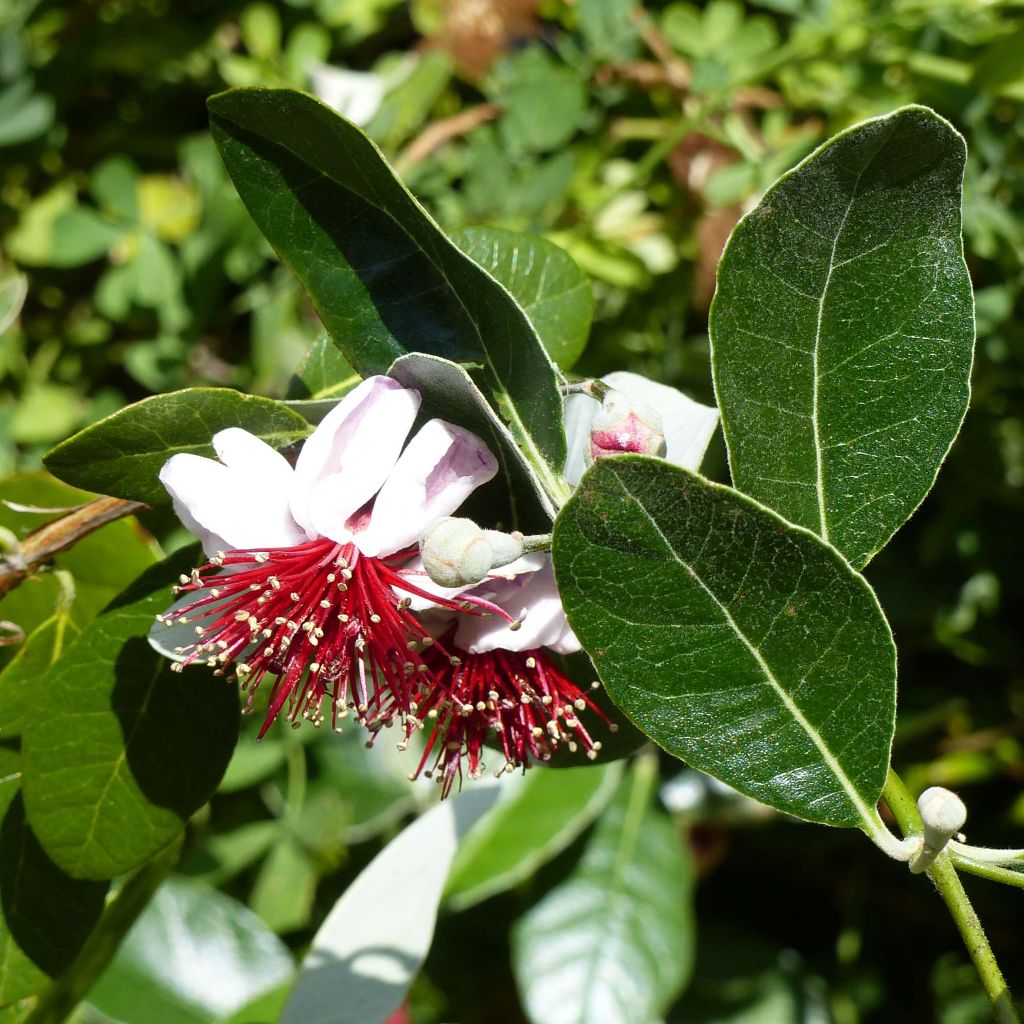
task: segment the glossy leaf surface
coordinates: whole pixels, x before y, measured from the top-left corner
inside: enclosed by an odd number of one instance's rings
[[[450,241],[394,174],[375,145],[354,125],[312,97],[287,89],[237,89],[210,99],[211,129],[232,179],[257,224],[306,288],[329,332],[351,365],[361,374],[383,373],[399,357],[414,350],[462,362],[485,363],[480,375],[482,387],[534,464],[557,491],[566,449],[555,373],[525,313],[507,291]]]
[[[582,353],[586,345],[594,308],[594,297],[587,277],[567,252],[554,243],[542,237],[525,235],[497,228],[474,226],[462,229],[453,235],[453,241],[469,256],[509,290],[527,315],[551,358],[563,369],[569,369]]]
[[[557,520],[554,541],[555,570],[570,624],[593,659],[610,696],[641,729],[671,753],[753,797],[799,817],[834,825],[876,827],[876,805],[888,768],[895,713],[895,650],[889,629],[871,589],[831,547],[739,493],[657,460],[625,455],[598,461]]]
[[[144,638],[156,614],[170,605],[169,583],[192,564],[196,552],[192,547],[143,575],[88,626],[38,684],[47,690],[47,701],[35,704],[22,738],[26,810],[33,829],[47,852],[61,868],[76,877],[106,879],[141,864],[170,842],[216,787],[231,756],[238,733],[239,707],[237,691],[201,667],[173,674],[169,662],[153,650]]]
[[[159,469],[171,455],[185,452],[213,458],[212,436],[226,427],[242,427],[278,450],[304,438],[313,429],[300,414],[278,401],[220,388],[192,388],[144,399],[88,427],[51,450],[43,460],[52,473],[68,483],[100,493],[157,504],[170,501],[158,478]]]
[[[694,928],[692,907],[693,867],[680,836],[667,816],[651,805],[653,765],[645,765],[625,779],[614,800],[598,822],[581,859],[567,880],[553,889],[518,922],[513,933],[513,967],[531,1024],[591,1024],[597,1020],[623,1024],[648,1024],[659,1017],[678,994],[688,976],[693,956]]]
[[[835,137],[778,181],[733,232],[718,269],[718,287],[711,315],[714,377],[735,485],[789,519],[820,534],[860,568],[883,546],[927,494],[967,410],[974,335],[972,295],[961,242],[961,187],[965,158],[964,141],[948,123],[924,107],[908,107],[857,126]]]

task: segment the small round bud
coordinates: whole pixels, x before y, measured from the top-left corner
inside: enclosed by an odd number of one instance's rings
[[[517,531],[510,534],[492,530],[484,530],[483,534],[491,550],[492,555],[491,568],[497,568],[507,565],[520,557],[524,551],[523,535]]]
[[[481,528],[469,519],[449,517],[438,521],[428,528],[421,541],[421,552],[426,572],[435,583],[445,587],[456,587],[481,581],[490,568],[492,551]]]
[[[931,840],[933,835],[940,840],[938,845],[942,846],[963,827],[966,819],[967,811],[963,801],[954,793],[942,787],[931,787],[922,793],[918,801],[918,805],[925,831],[925,840],[927,845],[934,845]]]
[[[622,453],[633,453],[660,456],[665,455],[666,445],[661,416],[656,410],[647,405],[630,402],[619,392],[609,388],[593,421],[586,456],[588,463],[607,455]]]

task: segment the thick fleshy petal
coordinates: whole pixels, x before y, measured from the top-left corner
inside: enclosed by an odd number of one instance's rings
[[[490,581],[489,588],[492,600],[520,621],[519,629],[512,630],[508,623],[496,616],[462,615],[455,637],[455,644],[472,653],[482,653],[500,648],[511,651],[522,651],[555,644],[562,640],[567,623],[557,589],[549,556],[542,568],[535,572],[521,574],[511,581]]]
[[[674,464],[694,471],[698,470],[719,421],[718,408],[702,405],[676,389],[633,373],[617,371],[601,379],[630,399],[652,407],[660,414],[666,443],[666,459]]]
[[[414,544],[431,523],[454,512],[476,488],[494,477],[498,469],[496,460],[482,440],[471,432],[436,418],[425,424],[408,445],[377,495],[368,525],[356,534],[355,542],[363,553],[372,556],[385,556]]]
[[[208,555],[225,549],[290,546],[305,537],[292,522],[280,497],[269,498],[248,473],[232,469],[213,460],[182,452],[167,460],[160,472],[160,480],[171,496],[176,513],[183,524],[199,537]]]
[[[297,461],[291,501],[292,515],[311,537],[324,536],[343,542],[352,538],[345,522],[374,496],[394,467],[419,408],[420,394],[382,375],[367,379],[345,397],[324,419],[305,443]]]

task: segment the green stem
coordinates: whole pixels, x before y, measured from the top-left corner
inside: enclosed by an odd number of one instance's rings
[[[943,852],[937,856],[927,873],[944,901],[963,939],[990,1002],[994,1020],[999,1024],[1020,1024],[1009,990],[978,917],[947,854]],[[922,825],[915,801],[903,782],[891,768],[882,795],[906,836],[922,832]]]
[[[963,871],[991,880],[1019,888],[1024,888],[1024,872],[1014,870],[995,864],[978,861],[963,855],[953,850],[949,850],[949,857],[955,867]]]
[[[181,842],[175,842],[128,878],[105,910],[99,923],[71,965],[41,996],[36,1005],[23,1024],[62,1024],[73,1012],[109,965],[125,936],[141,914],[157,889],[177,863]]]

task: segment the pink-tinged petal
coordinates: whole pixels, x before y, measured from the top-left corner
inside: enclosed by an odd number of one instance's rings
[[[365,555],[385,556],[416,543],[428,526],[439,518],[453,514],[476,488],[493,478],[497,471],[497,462],[483,441],[471,432],[436,418],[425,424],[408,445],[377,495],[368,525],[356,534],[356,544]]]
[[[204,551],[209,555],[233,546],[220,531],[226,529],[230,533],[233,507],[230,503],[231,491],[226,467],[212,460],[191,454],[181,453],[171,457],[160,470],[159,479],[171,497],[174,510],[182,524],[201,541]]]
[[[593,421],[601,405],[598,401],[585,394],[572,394],[566,397],[564,405],[564,420],[566,436],[567,454],[564,471],[564,475],[568,483],[574,486],[578,484],[588,465],[587,454]]]
[[[281,547],[290,546],[305,539],[305,535],[291,519],[284,495],[279,491],[276,495],[246,469],[231,468],[209,459],[185,453],[172,456],[160,470],[160,480],[171,495],[175,510],[184,525],[198,536],[208,554],[232,548]]]
[[[345,543],[352,535],[345,522],[374,496],[394,467],[417,414],[420,402],[419,394],[382,375],[367,378],[329,413],[305,442],[296,464],[291,502],[292,515],[311,537],[325,536]]]
[[[633,373],[620,371],[608,375],[602,380],[631,400],[654,408],[661,416],[666,445],[665,458],[670,462],[694,471],[698,470],[719,421],[718,408],[709,407],[695,401],[676,389]]]
[[[557,590],[552,566],[549,558],[539,571],[518,575],[514,581],[507,582],[491,581],[489,588],[493,601],[520,621],[519,629],[514,630],[503,620],[495,616],[481,616],[465,615],[461,618],[455,638],[456,645],[472,653],[482,653],[498,649],[522,651],[555,644],[562,639],[567,622]]]

